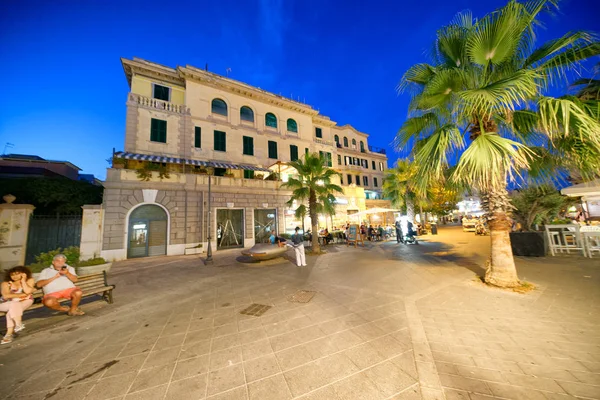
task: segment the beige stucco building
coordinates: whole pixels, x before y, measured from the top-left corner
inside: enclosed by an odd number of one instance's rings
[[[270,230],[289,231],[299,223],[293,217],[293,209],[286,206],[291,193],[279,187],[293,172],[284,163],[300,158],[307,152],[320,152],[330,166],[340,172],[344,196],[339,197],[334,225],[344,223],[348,214],[365,209],[365,200],[381,198],[381,187],[387,164],[386,151],[368,146],[368,136],[349,125],[340,126],[310,106],[201,69],[189,66],[172,68],[135,58],[121,60],[130,89],[126,104],[127,110],[124,149],[115,153],[112,168],[108,168],[105,186],[102,256],[112,260],[149,255],[194,253],[206,248],[209,218],[214,248],[247,247],[263,240]],[[211,181],[212,209],[208,210],[208,171],[215,173]]]

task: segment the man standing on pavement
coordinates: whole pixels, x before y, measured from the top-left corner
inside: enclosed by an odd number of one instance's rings
[[[291,236],[292,246],[293,247],[296,255],[297,266],[299,267],[308,265],[306,263],[304,245],[304,239],[303,234],[299,234],[299,227],[296,227],[294,235]]]
[[[395,225],[397,241],[397,243],[405,242],[403,240],[402,228],[400,220],[396,220]]]
[[[46,307],[57,311],[66,312],[71,316],[80,315],[84,315],[84,312],[78,308],[82,295],[82,291],[74,284],[79,280],[74,269],[66,264],[66,255],[60,254],[53,257],[52,265],[41,272],[38,280],[36,286],[43,289],[44,294],[43,303]],[[58,299],[71,299],[71,307],[61,306]]]

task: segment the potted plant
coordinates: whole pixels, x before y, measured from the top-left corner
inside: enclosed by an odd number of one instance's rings
[[[109,163],[114,169],[126,169],[128,165],[127,160],[123,158],[115,156],[113,156],[112,159],[108,159]]]
[[[254,176],[254,180],[255,179],[263,180],[264,179],[264,175],[262,174],[255,174]]]
[[[154,171],[158,172],[159,179],[168,179],[170,176],[166,166],[158,163],[152,162],[145,162],[142,166],[136,170],[137,177],[142,181],[150,181],[152,177],[152,172]]]
[[[228,169],[224,174],[223,176],[227,177],[232,178],[234,177],[234,173],[232,171]]]
[[[512,192],[511,197],[512,203],[514,207],[513,214],[513,218],[516,222],[516,231],[510,233],[511,245],[513,254],[517,256],[527,256],[540,257],[546,255],[547,246],[544,233],[538,229],[543,225],[547,224],[558,217],[562,210],[568,208],[568,206],[577,201],[560,194],[552,185],[545,184],[543,185],[535,186]]]
[[[75,266],[77,275],[82,276],[103,272],[104,271],[108,272],[112,266],[112,262],[107,262],[104,258],[100,257],[94,257],[94,258],[78,262]]]

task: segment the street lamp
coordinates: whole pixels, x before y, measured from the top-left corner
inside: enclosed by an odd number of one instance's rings
[[[207,256],[204,262],[205,265],[212,264],[213,262],[212,256],[211,241],[211,185],[211,175],[209,171],[208,178],[208,237]]]

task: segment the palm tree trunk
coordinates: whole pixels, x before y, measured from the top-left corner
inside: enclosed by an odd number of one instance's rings
[[[520,285],[513,256],[509,234],[510,232],[512,223],[508,215],[511,206],[506,188],[492,190],[483,196],[482,206],[487,212],[491,238],[491,255],[485,276],[485,282],[492,285],[500,287],[515,287]]]
[[[316,212],[316,204],[317,206],[316,194],[311,190],[309,197],[309,213],[311,221],[312,241],[312,249],[313,253],[320,253],[320,247],[318,239],[318,216]]]
[[[405,202],[406,203],[407,211],[407,215],[408,219],[411,223],[414,222],[415,218],[415,213],[414,204],[411,199],[409,199],[407,198]]]

